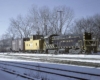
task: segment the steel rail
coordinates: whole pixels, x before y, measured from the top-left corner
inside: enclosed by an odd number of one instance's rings
[[[17,73],[13,70],[14,71],[8,70],[5,68],[1,68],[0,70],[1,70],[8,73],[19,76],[23,78],[25,78],[31,80],[42,80],[40,79],[32,78],[32,77],[18,73]]]
[[[57,75],[65,77],[68,77],[76,79],[84,80],[88,80],[90,79],[84,78],[82,78],[69,75],[62,74],[58,73],[52,72],[41,70],[39,70],[31,68],[24,67],[16,65],[5,63],[1,63],[0,61],[0,64],[4,64],[5,65],[17,67],[21,68],[26,69],[37,71],[47,73]],[[75,71],[69,71],[74,73],[75,73]],[[55,68],[48,68],[50,69],[54,69]],[[56,70],[60,70],[61,69],[56,69],[55,67]],[[41,68],[40,65],[39,67]],[[61,70],[64,71],[66,70]],[[82,74],[81,71],[80,73]],[[15,64],[16,64],[16,63],[15,62]],[[28,65],[27,64],[27,66],[28,66]],[[37,67],[38,67],[38,66],[37,65]],[[77,73],[78,72],[76,72],[76,73]],[[88,73],[88,75],[89,75],[89,74]]]
[[[31,64],[33,65],[29,64],[22,63],[16,62],[17,63],[13,62],[7,62],[10,63],[19,64],[29,66],[34,67],[32,66],[37,67],[49,69],[62,71],[71,72],[83,74],[91,75],[96,76],[100,76],[100,74],[90,73],[77,71],[69,70],[56,68],[46,67],[38,65],[35,65]],[[4,62],[6,61],[2,61],[0,62]]]

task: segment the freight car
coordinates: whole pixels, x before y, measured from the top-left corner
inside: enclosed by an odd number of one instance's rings
[[[13,53],[14,52],[20,52],[18,51],[24,52],[25,50],[25,48],[24,41],[28,41],[30,39],[28,38],[21,38],[17,39],[13,39],[12,42],[12,49],[11,47]]]
[[[51,35],[47,37],[44,38],[44,51],[47,53],[63,53],[61,52],[66,53],[83,53],[85,51],[87,53],[91,53],[92,51],[97,52],[97,45],[98,41],[96,40],[92,40],[92,34],[91,33],[87,33],[85,32],[83,36],[83,38],[82,38],[79,36],[62,36],[64,35],[59,36],[55,35]]]

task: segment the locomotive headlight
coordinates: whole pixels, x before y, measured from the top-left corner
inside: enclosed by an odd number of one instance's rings
[[[92,40],[97,40],[94,38],[92,38]]]

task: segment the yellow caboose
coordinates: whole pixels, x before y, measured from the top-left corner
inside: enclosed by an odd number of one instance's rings
[[[41,38],[44,36],[40,35],[35,35],[31,36],[29,41],[25,41],[24,44],[25,42],[25,51],[34,52],[43,52],[43,46],[44,40]]]

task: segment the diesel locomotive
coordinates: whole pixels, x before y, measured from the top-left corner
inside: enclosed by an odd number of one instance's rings
[[[60,36],[54,35],[50,35],[49,37],[45,37],[44,39],[45,41],[44,42],[44,46],[45,48],[44,49],[46,53],[88,53],[95,52],[96,54],[97,50],[98,42],[97,40],[93,40],[92,38],[92,34],[91,33],[87,33],[85,32],[83,36],[84,37],[78,36],[72,36],[66,35],[68,36],[64,35]]]

